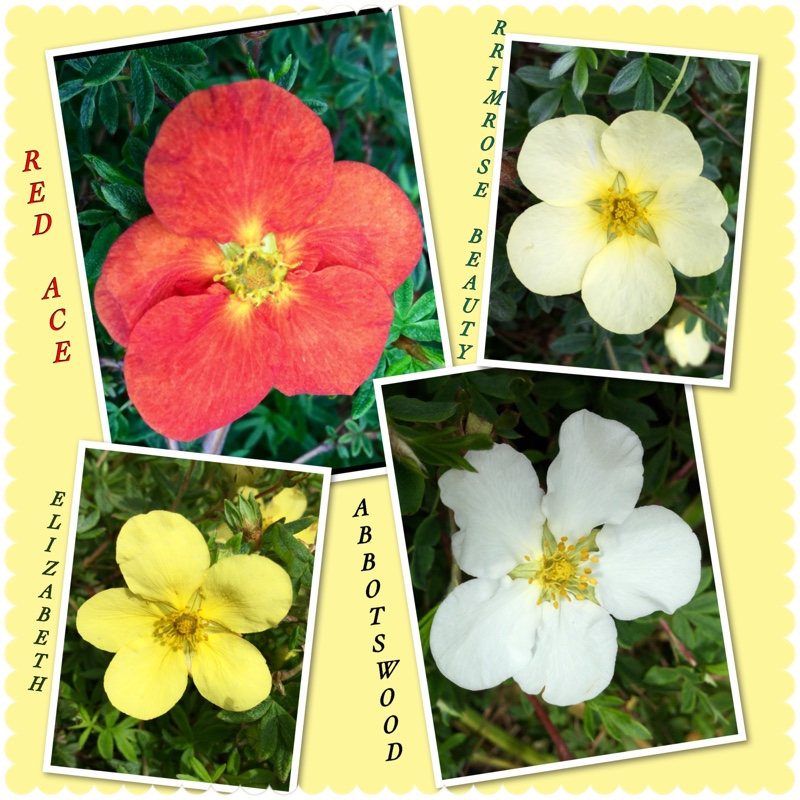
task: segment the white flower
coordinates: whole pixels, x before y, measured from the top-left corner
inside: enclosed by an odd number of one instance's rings
[[[545,295],[563,295],[580,291],[589,314],[604,327],[616,333],[633,334],[647,330],[671,308],[676,288],[672,267],[691,278],[709,274],[722,267],[730,242],[721,226],[729,210],[720,189],[702,176],[703,154],[688,127],[668,114],[635,110],[621,115],[609,126],[594,116],[576,115],[546,121],[532,129],[522,145],[517,170],[523,184],[542,201],[523,212],[512,225],[506,247],[513,272],[530,291]]]
[[[680,367],[693,366],[701,366],[709,356],[711,347],[703,332],[703,322],[698,319],[691,332],[687,333],[686,324],[689,316],[685,313],[673,316],[670,326],[664,331],[664,341],[670,356],[677,362]]]
[[[431,627],[430,648],[438,668],[451,681],[469,690],[488,689],[511,677],[529,694],[543,693],[545,701],[566,706],[593,698],[606,688],[613,676],[617,648],[614,618],[630,620],[661,610],[669,614],[692,599],[700,578],[700,548],[695,534],[678,515],[660,506],[635,507],[643,484],[642,446],[638,437],[624,425],[583,410],[573,414],[563,423],[559,438],[560,451],[547,472],[547,495],[542,491],[530,460],[506,444],[495,445],[490,451],[471,451],[466,458],[478,471],[450,470],[440,477],[441,501],[452,509],[459,529],[452,539],[453,554],[463,571],[476,577],[459,585],[440,605]]]

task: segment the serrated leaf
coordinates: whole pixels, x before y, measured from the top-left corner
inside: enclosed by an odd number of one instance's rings
[[[622,67],[614,78],[608,90],[609,94],[619,94],[626,91],[636,85],[639,80],[643,70],[644,64],[643,58],[637,58]]]
[[[121,71],[130,55],[130,51],[122,51],[124,52],[104,54],[98,56],[87,73],[84,78],[84,83],[88,86],[97,86],[106,83],[116,77]]]
[[[152,77],[147,64],[135,52],[131,58],[131,78],[130,85],[138,117],[138,124],[146,123],[153,111],[155,98],[155,91]]]

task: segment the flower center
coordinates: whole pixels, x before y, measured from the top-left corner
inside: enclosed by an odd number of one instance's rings
[[[296,268],[301,262],[292,264],[285,261],[282,252],[278,249],[275,233],[269,233],[259,243],[244,246],[231,242],[219,246],[224,256],[223,266],[226,271],[214,276],[214,281],[223,283],[233,296],[241,300],[247,300],[257,307],[267,299],[274,298],[281,290],[289,270]]]
[[[645,208],[639,204],[637,195],[633,194],[626,188],[617,193],[612,186],[601,199],[601,219],[608,232],[620,236],[624,234],[636,235],[640,226],[648,222]]]
[[[559,603],[565,599],[570,603],[573,598],[579,601],[587,599],[596,602],[595,593],[596,579],[592,577],[592,569],[587,563],[597,563],[599,558],[589,554],[597,549],[595,542],[597,528],[589,536],[579,538],[576,544],[568,544],[568,537],[562,537],[558,543],[545,523],[541,556],[535,561],[525,554],[523,562],[508,574],[513,579],[525,578],[529,584],[539,583],[540,593],[537,605],[544,601],[552,603],[554,608],[558,609]]]
[[[195,650],[200,642],[207,641],[208,637],[202,630],[210,623],[197,613],[186,608],[181,611],[174,611],[170,615],[162,617],[156,625],[155,636],[168,646],[177,650]]]

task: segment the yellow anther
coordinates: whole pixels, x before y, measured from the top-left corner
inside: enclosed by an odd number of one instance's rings
[[[590,578],[588,582],[592,585],[597,585],[598,581],[594,578]]]
[[[559,605],[558,601],[554,601],[553,603],[553,607],[556,609],[558,609]]]
[[[524,556],[524,560],[530,562],[531,560],[530,556],[526,555]]]
[[[584,568],[584,573],[587,574],[587,575],[592,573],[592,572],[591,568]]]

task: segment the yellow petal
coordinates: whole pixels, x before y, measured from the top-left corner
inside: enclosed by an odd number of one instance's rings
[[[728,214],[728,205],[719,189],[710,181],[701,177],[673,176],[664,181],[648,209],[648,216],[658,239],[659,245],[675,268],[689,277],[697,277],[709,274],[722,266],[729,247],[729,237],[720,226]]]
[[[618,173],[606,159],[601,146],[601,136],[608,126],[598,118],[587,115],[571,115],[566,117],[546,121],[533,128],[526,137],[520,152],[517,167],[520,178],[526,187],[542,200],[555,206],[575,206],[600,198],[612,185]]]
[[[586,205],[569,208],[561,208],[541,203],[526,210],[514,222],[510,230],[507,243],[508,258],[515,275],[531,291],[545,295],[562,295],[579,291],[587,265],[596,254],[606,245],[607,235],[601,224],[601,216]]]
[[[201,609],[202,616],[237,633],[249,633],[261,631],[276,626],[289,611],[293,597],[291,581],[285,570],[264,556],[254,554],[230,556],[216,563],[209,571],[201,591],[202,596]]]
[[[206,543],[199,530],[181,515],[164,511],[154,511],[147,514],[132,517],[122,528],[117,541],[116,558],[129,589],[143,598],[166,603],[176,609],[181,609],[187,605],[192,595],[200,586],[211,561]]]
[[[633,111],[620,115],[602,135],[602,148],[608,160],[624,177],[631,192],[656,191],[666,179],[672,175],[698,176],[703,169],[703,158],[701,150],[688,127],[668,114],[645,111]]]
[[[270,670],[263,656],[257,648],[245,640],[232,633],[209,632],[207,641],[201,643],[193,654],[191,672],[194,683],[201,695],[211,702],[227,710],[244,711],[256,706],[270,694],[272,682]]]
[[[318,519],[307,528],[295,534],[295,539],[303,542],[308,545],[314,544],[316,540],[318,529]]]
[[[151,636],[134,640],[125,645],[113,658],[105,674],[104,687],[112,705],[127,715],[145,720],[162,715],[174,706],[182,696],[188,682],[188,668],[183,651],[172,649]]]
[[[295,487],[290,487],[280,491],[272,498],[263,510],[263,529],[282,518],[285,518],[286,522],[293,522],[302,517],[307,507],[307,498],[301,490]]]
[[[127,589],[117,588],[103,591],[90,598],[77,610],[77,629],[81,637],[94,646],[105,651],[116,652],[132,640],[153,634],[155,627],[162,615],[158,609],[135,595]]]
[[[600,325],[615,333],[634,334],[648,329],[671,309],[676,286],[672,268],[660,248],[644,238],[625,234],[613,240],[589,263],[582,286],[582,297],[589,313]]]
[[[665,344],[670,355],[681,367],[692,366],[698,366],[704,363],[708,357],[711,348],[710,344],[703,334],[703,322],[698,320],[690,333],[685,332],[687,319],[683,318],[680,322],[666,329],[664,335]]]

